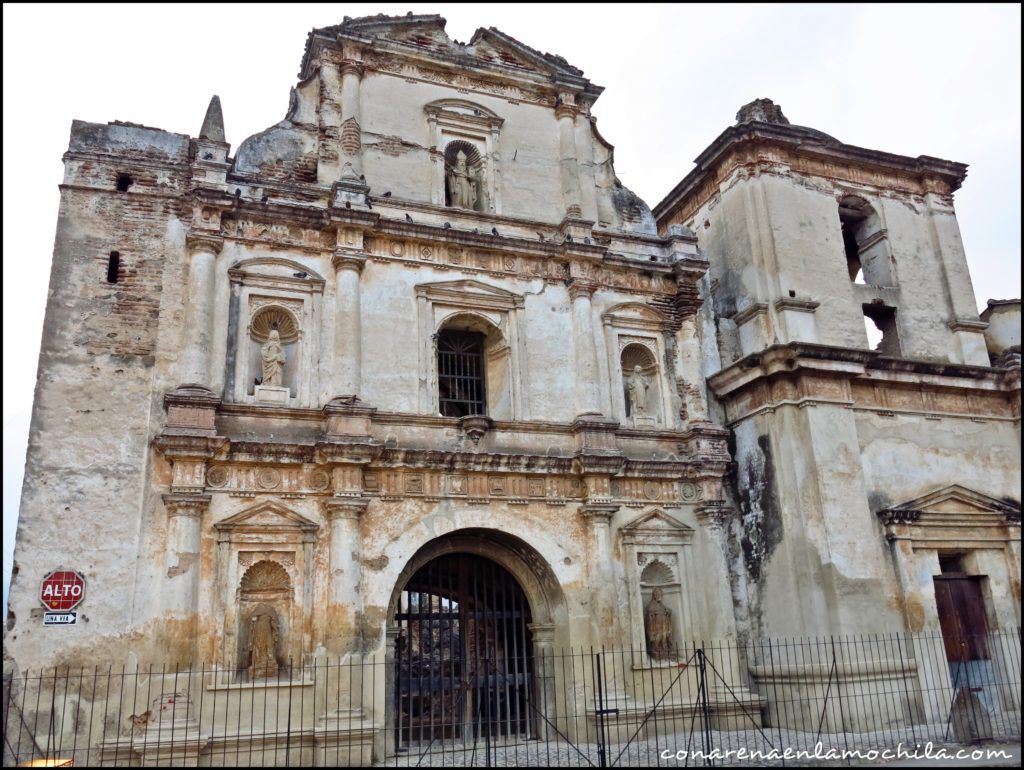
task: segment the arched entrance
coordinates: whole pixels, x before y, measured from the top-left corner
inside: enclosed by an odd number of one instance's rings
[[[411,575],[398,595],[393,617],[397,633],[395,641],[395,712],[396,748],[436,746],[447,741],[470,742],[484,738],[529,737],[534,729],[534,660],[530,606],[522,587],[507,569],[482,554],[459,550],[457,544],[450,550],[429,560]]]

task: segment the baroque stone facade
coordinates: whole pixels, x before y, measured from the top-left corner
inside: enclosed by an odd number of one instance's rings
[[[4,650],[21,667],[143,660],[211,663],[257,680],[317,655],[382,655],[411,640],[400,625],[403,590],[449,553],[493,561],[523,590],[534,651],[588,645],[647,650],[649,667],[663,664],[685,640],[938,627],[931,577],[948,553],[985,578],[992,625],[1019,624],[1019,350],[992,367],[968,274],[951,201],[965,166],[864,150],[790,123],[769,100],[755,102],[697,159],[698,166],[653,212],[621,183],[590,109],[602,91],[559,56],[540,53],[494,29],[480,29],[467,45],[450,41],[438,16],[358,18],[311,32],[285,119],[231,151],[215,96],[196,139],[129,123],[74,123],[68,148]],[[52,634],[40,624],[39,579],[58,566],[81,571],[90,587],[77,624]],[[884,333],[877,351],[866,342],[865,317]]]

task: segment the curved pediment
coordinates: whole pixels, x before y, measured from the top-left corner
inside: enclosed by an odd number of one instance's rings
[[[230,271],[240,274],[318,282],[324,283],[323,277],[309,267],[296,261],[280,257],[254,257],[236,262],[231,266]]]
[[[485,122],[494,126],[499,126],[505,121],[496,112],[482,105],[468,100],[458,99],[441,99],[429,103],[423,108],[428,115],[438,117],[442,116],[456,120],[463,119],[473,122]]]
[[[656,309],[644,304],[636,302],[626,302],[615,305],[602,314],[602,321],[617,326],[642,328],[661,327],[670,323],[670,319],[665,315]]]

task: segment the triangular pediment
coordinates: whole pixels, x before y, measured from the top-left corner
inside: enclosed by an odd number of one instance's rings
[[[266,501],[239,512],[215,524],[214,528],[220,531],[270,531],[279,532],[284,531],[309,532],[319,530],[318,524],[275,501]]]
[[[693,529],[677,520],[665,512],[659,509],[653,509],[630,522],[621,528],[621,534],[626,541],[661,542],[669,543],[687,541],[692,535]]]
[[[507,309],[523,306],[524,300],[521,295],[471,279],[417,285],[416,294],[434,303],[464,307],[479,307],[497,309]]]
[[[892,511],[943,514],[975,515],[992,514],[1020,514],[1020,503],[1012,500],[1001,500],[959,485],[953,484],[885,510]]]
[[[493,63],[541,73],[547,75],[559,74],[575,78],[582,76],[582,71],[572,66],[562,57],[538,51],[494,27],[478,29],[469,44],[474,50],[478,58],[484,58]]]

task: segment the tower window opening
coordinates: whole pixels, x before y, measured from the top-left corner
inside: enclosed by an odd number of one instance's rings
[[[116,188],[118,192],[127,192],[134,183],[133,178],[128,174],[122,173],[117,175]]]
[[[120,258],[119,252],[113,251],[109,253],[107,269],[107,275],[106,279],[108,283],[114,284],[118,282],[119,278]]]

